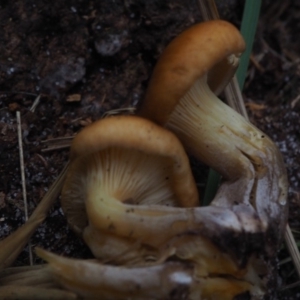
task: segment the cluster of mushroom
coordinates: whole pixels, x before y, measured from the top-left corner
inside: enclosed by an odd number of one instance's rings
[[[165,50],[155,68],[144,100],[137,116],[118,116],[100,120],[85,128],[75,137],[71,149],[71,164],[62,192],[62,207],[70,225],[86,242],[98,260],[92,261],[76,260],[60,257],[38,248],[37,253],[49,263],[49,268],[61,285],[83,297],[109,299],[231,299],[240,296],[261,299],[267,292],[266,278],[270,275],[270,268],[285,227],[287,215],[287,180],[285,168],[279,151],[268,137],[216,97],[235,72],[239,55],[245,49],[244,41],[236,28],[227,22],[218,20],[205,22],[195,25],[174,39]],[[199,207],[197,189],[190,168],[186,150],[219,172],[224,179],[210,207]]]

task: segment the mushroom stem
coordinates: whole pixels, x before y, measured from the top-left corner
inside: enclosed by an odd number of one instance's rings
[[[220,207],[211,206],[207,207],[185,208],[181,208],[157,205],[131,205],[125,204],[112,197],[101,192],[97,188],[89,189],[86,200],[86,210],[90,226],[98,230],[110,233],[121,237],[130,238],[136,240],[154,247],[159,247],[163,245],[178,234],[183,234],[187,232],[197,232],[211,238],[215,236],[219,236],[219,230],[228,231],[250,233],[261,232],[265,230],[257,219],[254,211],[251,206],[241,204],[236,208],[236,212]],[[244,223],[240,218],[239,214],[248,217],[248,221]],[[230,194],[224,187],[225,197]]]
[[[286,202],[288,185],[286,171],[282,157],[277,147],[266,135],[219,99],[210,89],[206,81],[206,75],[197,80],[184,96],[180,100],[170,116],[165,126],[176,134],[190,152],[220,173],[227,181],[220,188],[217,196],[211,204],[230,208],[236,203],[251,204],[256,210],[265,227],[268,222],[274,226],[278,226],[277,222],[269,222],[276,219],[280,220],[279,228],[282,232],[287,216]]]
[[[49,268],[62,286],[73,291],[82,297],[91,298],[112,299],[116,300],[129,299],[138,300],[157,299],[189,299],[193,300],[204,299],[214,299],[231,300],[236,296],[248,291],[252,294],[258,295],[261,291],[246,281],[234,279],[230,277],[215,277],[211,278],[201,277],[196,277],[194,267],[186,263],[178,262],[169,262],[155,266],[134,268],[119,267],[103,265],[92,261],[68,259],[52,254],[41,249],[36,249],[38,255],[49,262]]]
[[[190,89],[181,99],[171,114],[165,126],[175,133],[190,152],[222,174],[226,179],[233,180],[243,177],[254,178],[254,170],[247,156],[254,158],[254,163],[261,164],[261,160],[266,156],[261,152],[263,134],[246,121],[243,117],[236,113],[220,100],[210,89],[206,81],[206,76],[201,77],[203,78],[198,79]],[[246,157],[243,153],[246,153]]]

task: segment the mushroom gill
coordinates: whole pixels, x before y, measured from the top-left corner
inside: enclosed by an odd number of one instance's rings
[[[155,236],[148,235],[150,240],[135,238],[127,231],[126,218],[128,214],[124,214],[122,203],[127,204],[129,213],[133,204],[143,205],[184,206],[188,207],[198,205],[198,196],[196,186],[190,170],[188,159],[181,144],[173,134],[147,120],[132,116],[123,116],[100,120],[82,130],[74,139],[71,149],[71,162],[62,193],[62,206],[71,227],[78,233],[82,235],[96,257],[106,260],[110,260],[131,249],[127,257],[133,258],[132,251],[139,257],[145,257],[146,248],[139,243],[144,243],[150,247],[154,245]],[[113,215],[120,215],[119,219],[114,219]],[[153,251],[149,250],[149,255],[153,257]],[[147,230],[142,234],[147,237]],[[127,260],[123,256],[122,261]],[[134,245],[138,245],[136,250]]]

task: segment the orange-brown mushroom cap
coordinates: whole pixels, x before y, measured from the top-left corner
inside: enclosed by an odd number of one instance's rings
[[[197,24],[186,30],[172,41],[163,52],[153,72],[147,91],[146,95],[139,113],[142,116],[151,119],[159,124],[164,124],[167,120],[177,103],[191,87],[197,79],[204,75],[229,56],[233,54],[238,55],[244,51],[245,47],[245,43],[239,31],[231,24],[225,21],[219,20],[214,20]],[[214,71],[215,75],[223,71]]]
[[[118,116],[99,120],[86,127],[77,134],[72,143],[71,148],[71,161],[77,157],[84,155],[88,155],[105,149],[111,147],[119,147],[138,150],[148,154],[159,155],[171,158],[174,162],[174,171],[178,179],[182,180],[181,176],[186,176],[190,177],[190,172],[188,158],[183,147],[177,137],[172,133],[148,120],[135,116]]]

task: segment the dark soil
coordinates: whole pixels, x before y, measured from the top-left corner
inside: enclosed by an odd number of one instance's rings
[[[30,214],[58,175],[68,158],[68,149],[47,151],[45,141],[63,137],[71,137],[83,127],[102,116],[105,112],[114,109],[135,107],[142,98],[154,65],[161,52],[170,40],[195,22],[202,21],[196,1],[185,2],[178,0],[167,1],[149,0],[104,1],[82,0],[49,1],[19,0],[14,1],[0,0],[0,7],[0,181],[0,238],[4,238],[24,223],[24,209],[21,180],[16,117],[16,111],[21,111],[26,184]],[[290,212],[289,223],[294,230],[300,230],[300,168],[300,117],[300,43],[298,38],[300,27],[300,4],[295,1],[265,1],[261,16],[252,58],[244,90],[244,95],[251,121],[268,134],[276,142],[284,156],[289,175],[290,187],[289,194]],[[89,250],[68,228],[58,201],[47,219],[32,238],[32,246],[39,245],[54,252],[74,257],[91,257]],[[222,18],[230,21],[239,27],[243,9],[243,1],[217,1]],[[290,261],[280,266],[279,285],[283,287],[299,280]],[[193,168],[199,187],[203,191],[207,169],[195,163]],[[300,287],[282,291],[278,299],[300,299]],[[20,256],[15,265],[28,265],[28,248]],[[289,256],[283,246],[278,258],[281,261]],[[38,95],[41,99],[34,112],[30,110]],[[34,256],[35,263],[41,262]]]

